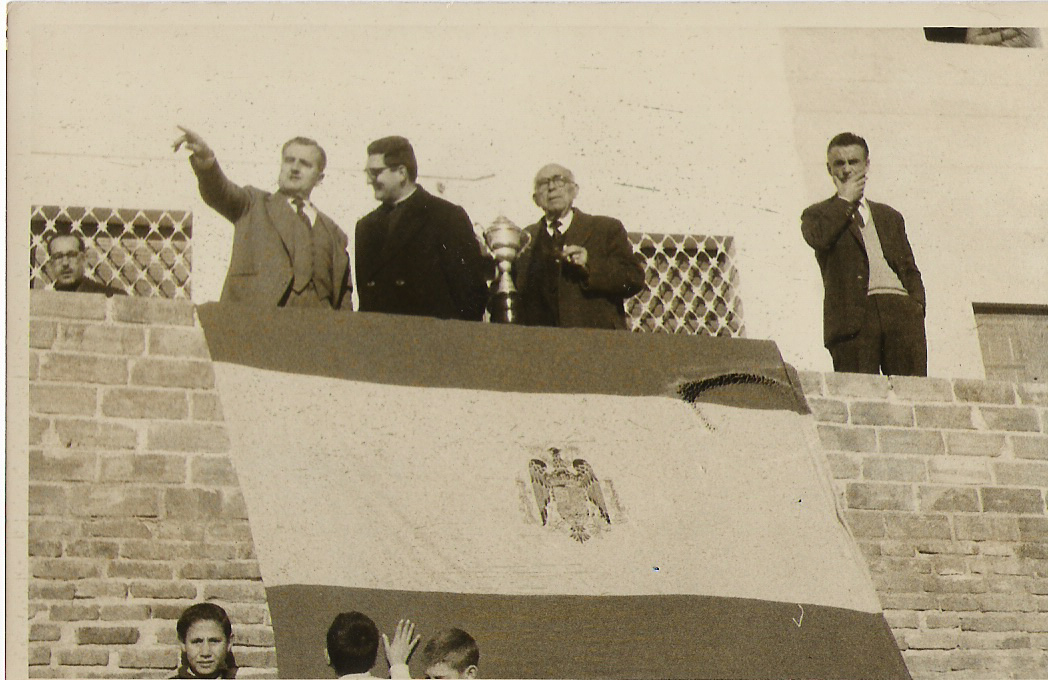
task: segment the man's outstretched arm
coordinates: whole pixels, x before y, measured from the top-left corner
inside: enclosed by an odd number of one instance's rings
[[[215,154],[200,135],[182,126],[176,126],[183,132],[173,144],[173,149],[177,152],[183,145],[192,153],[189,157],[191,165],[197,177],[200,194],[205,203],[234,223],[247,211],[250,201],[248,192],[228,179],[219,167]]]

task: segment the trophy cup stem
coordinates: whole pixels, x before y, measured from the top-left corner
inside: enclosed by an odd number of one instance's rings
[[[485,242],[498,265],[497,280],[495,290],[489,301],[488,307],[491,323],[520,323],[519,312],[519,295],[513,282],[512,273],[513,264],[521,249],[522,230],[506,218],[501,215],[484,233]]]

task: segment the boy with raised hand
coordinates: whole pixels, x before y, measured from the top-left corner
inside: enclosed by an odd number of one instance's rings
[[[423,649],[423,657],[425,665],[425,677],[437,679],[468,678],[476,678],[478,674],[479,648],[474,638],[459,628],[448,628],[439,633],[427,642]],[[387,658],[389,661],[391,678],[410,678],[408,671],[407,662],[420,637],[414,635],[414,624],[403,620],[398,623],[393,642],[389,643],[385,638]]]

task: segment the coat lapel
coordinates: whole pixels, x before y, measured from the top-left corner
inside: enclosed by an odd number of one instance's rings
[[[564,235],[565,241],[565,245],[573,245],[584,246],[593,234],[592,219],[589,215],[575,209],[572,221],[570,226]]]
[[[880,204],[868,201],[870,208],[873,221],[880,241],[883,249],[888,240],[892,237],[889,232],[890,225],[887,215],[882,209]]]
[[[293,258],[294,250],[294,232],[295,224],[290,220],[298,220],[286,198],[282,194],[274,193],[267,198],[265,206],[270,222],[278,234],[290,258]]]
[[[860,245],[865,249],[864,239],[862,237],[858,222],[858,212],[856,211],[850,220],[848,226],[848,230]],[[838,195],[834,194],[827,202],[827,204],[836,200]]]
[[[347,241],[339,228],[324,214],[318,211],[315,228],[322,228],[326,230],[333,245],[332,250],[332,263],[333,285],[336,289],[340,287],[343,277],[348,266]],[[334,290],[333,295],[338,296],[342,290]]]

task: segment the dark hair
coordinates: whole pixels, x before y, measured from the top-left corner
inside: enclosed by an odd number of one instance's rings
[[[317,149],[320,155],[319,170],[321,173],[325,170],[327,162],[326,153],[319,143],[313,139],[301,136],[297,136],[287,141],[282,147],[281,152],[282,157],[288,146],[294,144],[306,146],[311,146]]]
[[[205,602],[192,605],[183,612],[177,621],[176,628],[178,638],[181,642],[185,642],[188,631],[194,624],[200,621],[213,621],[220,625],[228,641],[231,637],[232,631],[230,619],[223,608],[211,602]]]
[[[373,667],[377,656],[379,640],[379,632],[375,624],[368,616],[355,611],[348,613],[344,612],[337,615],[328,630],[326,642],[330,664],[338,675],[367,672]]]
[[[440,663],[444,663],[462,673],[470,666],[475,666],[479,664],[479,648],[473,637],[463,630],[456,628],[450,628],[442,631],[433,638],[427,642],[423,650],[423,655],[427,667]]]
[[[417,162],[413,148],[406,138],[399,136],[388,136],[371,142],[367,148],[368,155],[382,154],[384,163],[387,167],[394,168],[401,165],[405,167],[410,181],[415,182],[417,178],[418,170]]]
[[[856,134],[849,132],[844,132],[837,135],[831,139],[827,147],[827,155],[833,147],[843,147],[856,145],[862,147],[866,158],[869,159],[869,149],[866,140]]]
[[[73,232],[57,232],[46,237],[46,249],[49,256],[51,253],[51,244],[54,239],[67,237],[76,239],[78,246],[78,252],[84,253],[86,249],[83,238],[79,233]]]

